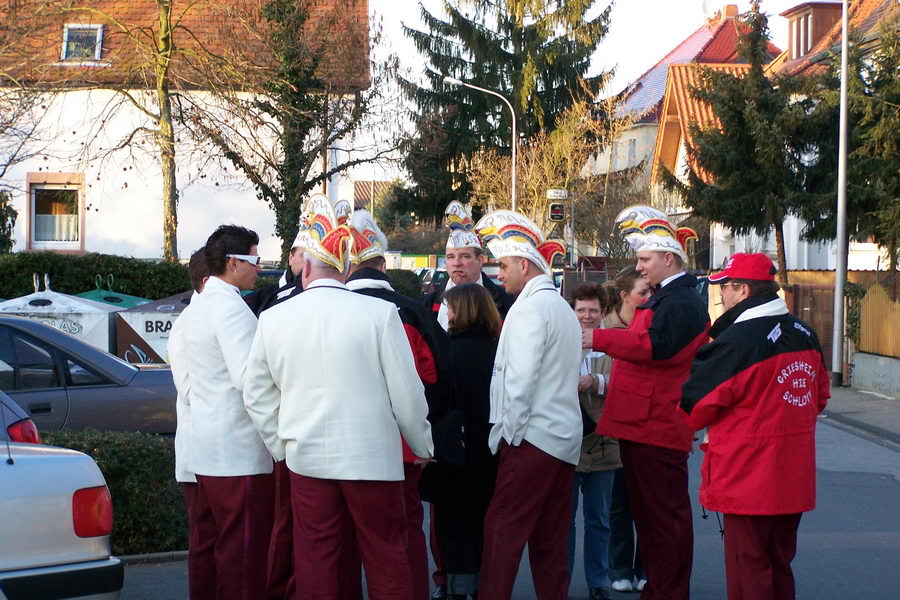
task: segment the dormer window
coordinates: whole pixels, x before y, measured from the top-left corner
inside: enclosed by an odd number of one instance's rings
[[[95,24],[65,24],[61,59],[68,62],[91,62],[100,60],[102,52],[103,25]]]
[[[837,2],[804,2],[780,14],[788,20],[789,42],[789,61],[801,58],[808,54],[816,45],[831,29],[840,18],[841,12],[841,4]]]

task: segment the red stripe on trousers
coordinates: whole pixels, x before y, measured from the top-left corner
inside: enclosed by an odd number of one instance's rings
[[[566,544],[572,508],[572,490],[575,466],[555,458],[525,441],[519,446],[510,446],[504,441],[501,446],[496,488],[485,519],[484,551],[479,584],[478,600],[510,600],[522,554],[527,542],[532,576],[537,600],[566,600],[569,582],[568,561]]]
[[[217,598],[232,600],[253,600],[266,599],[267,554],[272,526],[274,495],[274,478],[272,474],[223,477],[197,475],[198,489],[198,507],[208,506],[210,518],[201,525],[203,530],[215,535],[213,542],[217,577],[215,587]]]
[[[689,600],[693,552],[693,524],[688,488],[687,452],[620,439],[620,454],[626,478],[630,507],[640,545],[641,558],[648,580],[640,600]]]
[[[728,600],[795,600],[795,582],[790,564],[796,554],[797,532],[802,513],[781,515],[751,516],[724,514],[724,539]]]

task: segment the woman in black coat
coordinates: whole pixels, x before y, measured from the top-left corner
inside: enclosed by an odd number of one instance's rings
[[[455,460],[459,465],[441,463],[440,441],[436,440],[436,464],[427,467],[434,470],[432,497],[434,503],[437,538],[444,555],[444,568],[447,575],[447,593],[449,598],[461,600],[476,594],[482,554],[484,518],[494,490],[498,461],[488,447],[490,400],[490,385],[500,326],[500,316],[488,292],[478,284],[465,284],[451,288],[445,294],[449,315],[450,360],[454,384],[449,418],[463,424],[462,437],[463,447]]]

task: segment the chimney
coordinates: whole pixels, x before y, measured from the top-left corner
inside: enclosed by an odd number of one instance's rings
[[[727,4],[715,12],[712,16],[708,17],[706,23],[708,28],[721,24],[730,19],[735,19],[738,14],[738,6],[735,4]]]
[[[794,60],[807,54],[832,28],[841,19],[841,2],[824,2],[818,3],[806,2],[797,5],[783,12],[780,16],[787,18],[789,23],[789,59]]]

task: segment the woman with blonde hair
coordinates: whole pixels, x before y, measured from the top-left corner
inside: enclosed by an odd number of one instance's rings
[[[491,378],[501,323],[500,315],[489,293],[479,284],[464,284],[448,289],[444,295],[448,309],[450,348],[450,367],[454,383],[452,402],[446,417],[456,412],[456,431],[461,434],[462,445],[455,443],[459,459],[442,461],[437,432],[435,455],[437,462],[426,469],[432,471],[426,494],[434,504],[437,539],[443,553],[448,598],[462,600],[477,593],[483,543],[484,518],[494,490],[498,461],[488,447]],[[435,422],[435,431],[441,430],[439,417]]]

